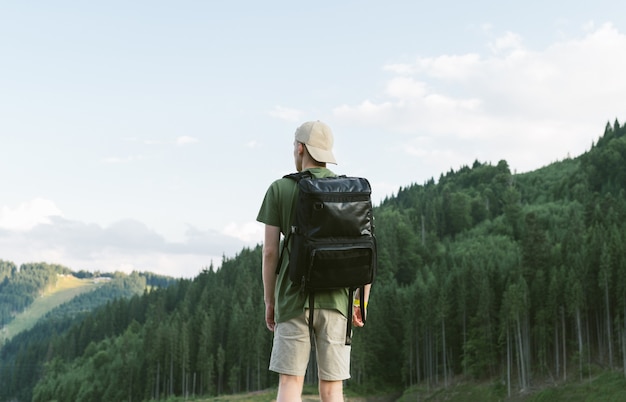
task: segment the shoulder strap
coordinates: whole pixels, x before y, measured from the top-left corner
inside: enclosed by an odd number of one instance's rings
[[[291,235],[294,227],[290,226],[289,230],[285,237],[276,268],[276,275],[278,275],[281,267],[285,252],[287,249]],[[306,171],[297,172],[289,174],[283,176],[283,178],[287,178],[293,180],[297,183],[304,177],[313,177],[310,171],[304,170]],[[296,196],[297,186],[296,184],[292,197],[292,205]],[[292,223],[295,215],[295,207],[291,217]]]
[[[283,242],[283,243],[275,271],[277,276],[279,274],[285,252],[289,241],[291,237],[291,229]]]
[[[303,178],[312,178],[313,174],[308,170],[304,170],[302,171],[288,174],[283,176],[283,178],[287,178],[295,181],[298,182]]]

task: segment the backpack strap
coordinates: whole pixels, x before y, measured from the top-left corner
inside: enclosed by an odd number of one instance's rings
[[[289,231],[286,235],[281,250],[276,268],[276,275],[278,275],[281,267],[285,252],[287,249],[291,236],[292,232],[294,231],[294,227],[291,224]],[[298,172],[289,174],[283,176],[283,178],[287,178],[293,180],[297,183],[304,177],[312,177],[311,173],[307,171],[302,172]],[[292,195],[292,205],[293,205],[296,195],[297,184]],[[295,207],[292,213],[291,222],[292,224],[294,219],[295,213]]]
[[[348,310],[346,330],[345,345],[351,345],[352,341],[352,325],[353,305],[353,301],[355,289],[353,288],[349,288],[348,306]]]
[[[298,182],[303,178],[313,178],[313,174],[308,170],[304,170],[302,171],[288,174],[283,176],[283,178],[287,178],[295,181]]]
[[[364,325],[366,321],[366,317],[365,304],[364,299],[365,285],[364,285],[354,289],[359,291],[359,303],[361,315],[361,319],[363,323]]]
[[[280,254],[275,271],[277,276],[279,274],[285,252],[287,248],[287,246],[291,237],[291,229],[283,242],[283,246],[282,246]]]

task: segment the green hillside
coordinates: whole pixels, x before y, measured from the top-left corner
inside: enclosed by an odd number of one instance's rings
[[[72,275],[71,269],[59,265],[43,263],[33,263],[23,264],[18,268],[13,262],[0,260],[0,328],[2,328],[13,320],[15,316],[21,313],[29,307],[35,300],[44,294],[47,289],[54,289],[59,279],[66,275]]]
[[[81,294],[93,290],[104,283],[96,281],[93,279],[79,279],[72,275],[60,275],[56,283],[45,290],[42,296],[38,298],[24,311],[16,315],[12,321],[3,328],[0,334],[0,345],[22,331],[27,330],[33,327],[37,321],[55,308]]]

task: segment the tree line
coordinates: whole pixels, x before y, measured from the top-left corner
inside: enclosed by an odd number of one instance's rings
[[[354,332],[351,387],[366,390],[417,385],[446,386],[455,378],[494,379],[505,385],[502,396],[510,395],[548,378],[555,382],[589,375],[595,366],[623,370],[626,366],[626,191],[626,129],[615,120],[588,152],[524,174],[512,174],[506,160],[494,165],[477,162],[440,175],[439,180],[406,186],[374,208],[379,251],[379,268],[370,299],[367,326]],[[29,365],[35,345],[46,350],[33,386],[0,391],[0,398],[26,400],[159,400],[175,396],[216,395],[264,389],[276,385],[276,376],[267,370],[272,334],[265,329],[260,267],[262,247],[246,248],[232,258],[224,258],[220,270],[209,266],[195,278],[178,280],[174,285],[149,290],[138,296],[116,299],[62,330],[42,335],[37,343],[24,343],[12,354],[0,353],[0,363],[12,366],[15,379],[20,377],[21,364]]]

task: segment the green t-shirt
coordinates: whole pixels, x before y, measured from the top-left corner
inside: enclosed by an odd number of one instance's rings
[[[297,199],[297,185],[295,181],[287,178],[281,178],[272,183],[266,193],[256,220],[268,225],[280,227],[281,233],[285,234],[289,232],[292,222],[291,222]],[[283,322],[298,316],[308,307],[308,300],[307,295],[302,293],[299,286],[292,283],[288,274],[288,259],[284,257],[277,281],[275,295],[275,322]],[[348,289],[342,289],[330,291],[315,291],[315,309],[334,309],[340,311],[346,318],[348,314]],[[328,168],[310,168],[309,170],[316,178],[337,176]]]

